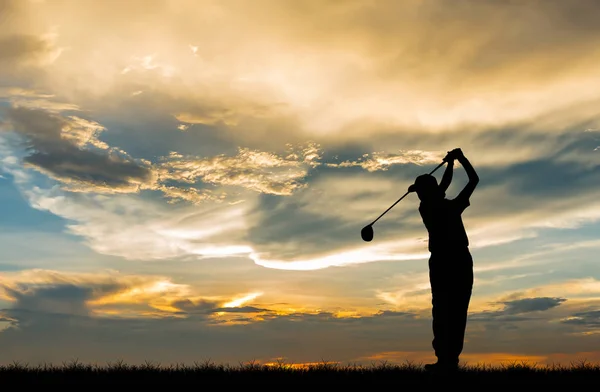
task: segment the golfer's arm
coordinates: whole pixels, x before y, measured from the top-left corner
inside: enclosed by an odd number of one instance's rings
[[[476,172],[470,162],[467,158],[463,156],[459,160],[459,161],[464,168],[467,174],[469,181],[470,182],[475,184],[475,185],[479,182],[479,178]]]
[[[464,168],[467,174],[469,180],[467,184],[459,196],[469,198],[473,192],[479,182],[479,177],[476,172],[467,158],[463,156],[458,160]]]
[[[449,187],[453,177],[453,168],[454,162],[453,160],[449,160],[447,164],[447,166],[439,186],[442,192],[445,193],[448,188]]]

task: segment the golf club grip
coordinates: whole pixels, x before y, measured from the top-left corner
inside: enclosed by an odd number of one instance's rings
[[[377,218],[369,225],[372,225],[378,221],[378,220],[390,210],[405,197],[411,192],[406,192],[404,195],[393,204]],[[429,173],[430,175],[432,174],[440,168],[445,163],[447,162],[443,161],[440,164]]]

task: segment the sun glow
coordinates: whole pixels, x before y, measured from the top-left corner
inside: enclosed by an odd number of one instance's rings
[[[166,301],[170,298],[178,298],[185,295],[188,291],[188,287],[185,285],[176,284],[166,280],[162,280],[150,284],[128,288],[120,292],[104,296],[88,302],[88,304],[94,306],[111,304],[142,303],[159,299]],[[160,304],[155,304],[159,306]]]
[[[221,307],[228,308],[232,308],[241,306],[244,304],[257,298],[263,294],[262,292],[253,292],[255,293],[250,293],[244,296],[230,301],[222,305],[224,306]]]
[[[366,249],[359,249],[336,253],[321,257],[317,257],[312,259],[291,261],[275,260],[263,260],[255,253],[250,254],[250,258],[258,265],[268,268],[278,269],[303,271],[323,269],[334,266],[341,266],[364,263],[379,261],[400,261],[425,259],[429,257],[429,253],[395,253],[395,249],[387,248],[388,243],[383,245]]]

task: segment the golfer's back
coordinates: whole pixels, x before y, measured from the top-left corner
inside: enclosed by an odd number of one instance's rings
[[[452,200],[442,199],[435,201],[421,202],[419,209],[421,216],[429,234],[429,241],[428,246],[429,250],[432,254],[440,252],[448,252],[467,249],[469,245],[468,237],[462,219],[462,213],[470,204],[468,199],[458,197]]]

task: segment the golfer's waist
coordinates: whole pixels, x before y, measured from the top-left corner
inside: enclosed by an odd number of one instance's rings
[[[440,252],[442,253],[451,251],[456,252],[468,252],[469,248],[469,243],[468,239],[462,239],[457,240],[448,240],[430,239],[429,243],[428,248],[430,252]]]
[[[430,248],[431,259],[439,259],[459,257],[466,257],[470,258],[471,254],[468,245],[464,246],[448,247],[436,247]]]

